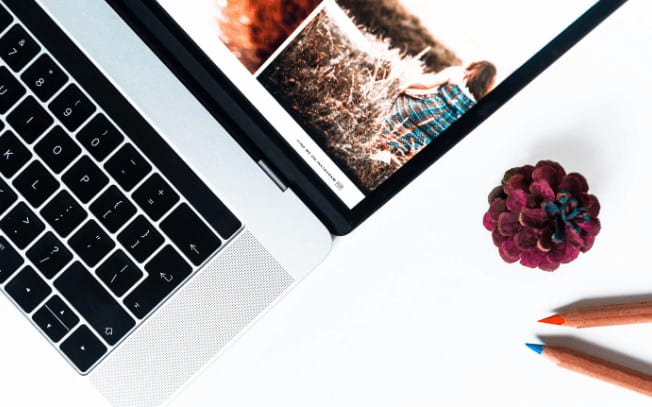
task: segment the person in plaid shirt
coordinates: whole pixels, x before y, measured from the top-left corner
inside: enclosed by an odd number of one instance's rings
[[[497,70],[491,62],[485,61],[472,62],[466,68],[459,66],[449,67],[434,76],[432,82],[412,84],[402,89],[394,105],[391,113],[385,122],[385,128],[382,135],[383,144],[382,149],[394,155],[393,160],[399,157],[398,162],[405,162],[433,140],[472,107],[483,97],[492,90],[495,83]]]

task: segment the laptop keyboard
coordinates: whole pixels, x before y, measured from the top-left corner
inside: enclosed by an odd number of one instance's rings
[[[0,5],[0,196],[0,283],[5,293],[62,354],[82,373],[86,373],[114,348],[237,232],[242,225],[214,195],[204,206],[212,204],[210,219],[201,214],[165,174],[111,118],[70,73],[7,8]]]

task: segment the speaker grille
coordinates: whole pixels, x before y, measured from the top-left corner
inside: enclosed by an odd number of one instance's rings
[[[91,382],[115,407],[147,407],[160,405],[201,368],[235,336],[240,332],[293,282],[292,278],[249,232],[245,232],[201,271],[89,375]]]

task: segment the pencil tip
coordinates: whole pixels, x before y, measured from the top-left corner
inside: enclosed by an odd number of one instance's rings
[[[564,325],[565,321],[563,317],[559,315],[553,315],[546,318],[539,320],[538,322],[550,324],[559,325]]]
[[[543,351],[544,347],[543,345],[527,343],[525,345],[530,349],[538,354],[541,354]]]

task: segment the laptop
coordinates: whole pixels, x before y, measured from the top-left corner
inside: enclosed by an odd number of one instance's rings
[[[46,370],[50,376],[74,379],[77,386],[93,386],[113,406],[158,406],[177,392],[328,255],[333,238],[351,232],[626,1],[560,0],[538,3],[512,1],[352,0],[0,0],[0,290],[4,295],[0,308],[6,335],[0,337],[0,345],[38,338],[38,355],[48,352],[57,357],[43,361],[16,354],[22,368]],[[8,373],[19,366],[13,359],[2,367]]]

